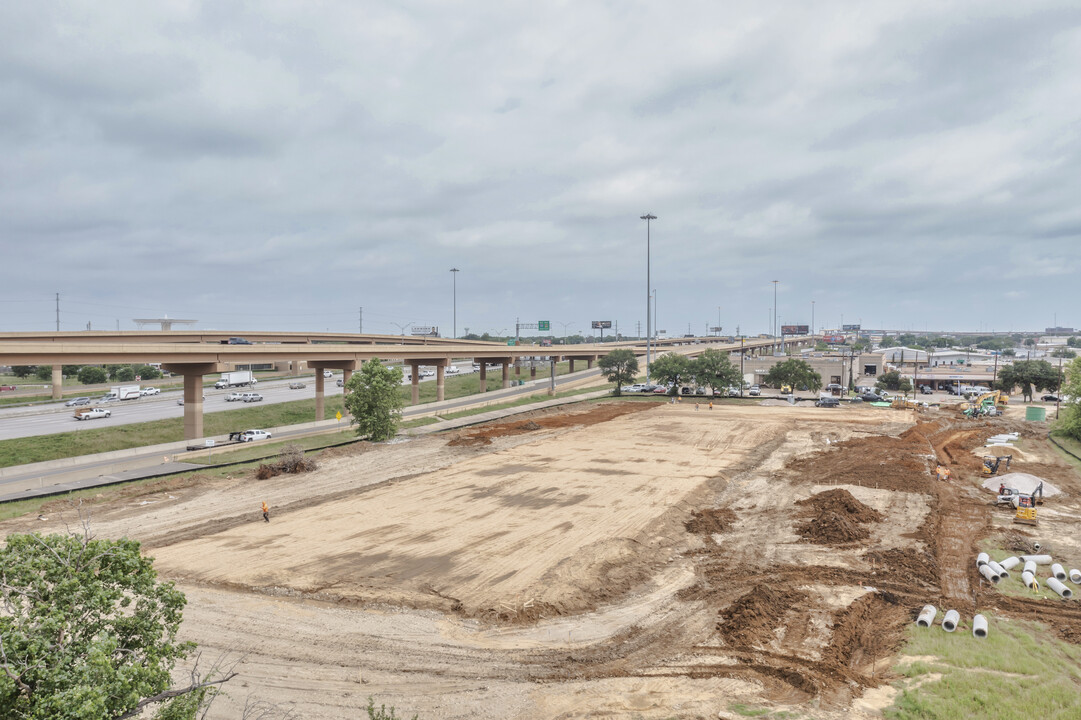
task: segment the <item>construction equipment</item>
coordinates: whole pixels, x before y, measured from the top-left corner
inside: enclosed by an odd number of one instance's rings
[[[1017,508],[1013,523],[1034,526],[1038,525],[1036,504],[1032,495],[1017,495]]]
[[[891,402],[891,409],[913,409],[918,410],[926,406],[925,404],[918,401],[910,400],[908,398],[901,396],[895,396]]]
[[[1002,413],[1004,408],[1008,403],[1008,396],[1000,391],[995,390],[980,395],[961,405],[962,413],[967,417],[973,418],[985,415],[994,416]]]
[[[1001,462],[1005,459],[1005,468],[1002,470],[1008,470],[1012,459],[1012,455],[1007,455],[1003,456],[986,456],[982,458],[983,464],[981,470],[983,477],[990,477],[996,475],[1000,469]]]

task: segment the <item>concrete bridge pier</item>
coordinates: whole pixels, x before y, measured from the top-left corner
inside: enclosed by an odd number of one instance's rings
[[[343,394],[347,395],[350,393],[349,382],[353,374],[353,370],[349,369],[343,369]]]
[[[324,370],[342,370],[344,379],[350,377],[357,365],[357,361],[308,361],[308,367],[315,370],[315,397],[316,401],[315,420],[320,421],[325,419],[325,383]]]
[[[509,372],[509,363],[506,359],[502,363],[502,387],[506,388],[510,387]]]
[[[419,370],[420,366],[418,361],[410,361],[411,373],[411,404],[415,405],[419,404]]]
[[[204,437],[203,412],[203,376],[215,373],[226,372],[230,366],[224,363],[195,363],[191,364],[163,364],[162,369],[174,374],[182,375],[184,384],[183,389],[184,411],[184,440],[195,440]]]
[[[487,392],[487,366],[485,360],[481,359],[479,362],[479,392]]]
[[[62,365],[52,365],[52,389],[51,391],[53,400],[58,400],[62,398],[62,390],[63,382]]]

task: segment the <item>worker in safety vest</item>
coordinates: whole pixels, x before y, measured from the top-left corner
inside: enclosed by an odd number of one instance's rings
[[[269,508],[266,502],[264,500],[262,503],[262,514],[265,522],[269,522]]]

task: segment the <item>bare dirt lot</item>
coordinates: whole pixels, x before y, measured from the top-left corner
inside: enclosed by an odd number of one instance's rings
[[[1052,614],[1064,638],[1081,638],[1081,614],[1076,603],[1047,607],[981,587],[973,560],[978,541],[1006,529],[974,482],[981,462],[972,451],[990,434],[1020,428],[1034,462],[1016,461],[1011,470],[1041,473],[1067,495],[1048,515],[1049,531],[1069,536],[1081,491],[1075,475],[1029,426],[1009,420],[969,421],[952,414],[855,408],[662,405],[612,402],[517,416],[511,421],[379,446],[364,445],[325,453],[316,472],[264,480],[174,481],[86,506],[97,535],[139,538],[164,577],[177,581],[189,598],[182,633],[211,657],[222,651],[241,657],[238,676],[210,716],[237,718],[248,696],[283,705],[305,718],[356,718],[368,695],[422,718],[717,717],[735,703],[791,710],[817,718],[873,717],[890,699],[890,662],[905,626],[925,602],[946,603],[964,612],[993,606],[1006,615]],[[55,531],[76,520],[76,511],[59,500],[44,510],[46,518],[5,522],[0,531]],[[933,479],[938,461],[955,470],[949,483]],[[258,508],[264,499],[271,507],[271,523],[264,523]],[[1008,541],[1023,544],[1030,535],[1011,533]]]

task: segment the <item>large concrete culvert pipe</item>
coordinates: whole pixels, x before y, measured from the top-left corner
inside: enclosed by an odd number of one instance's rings
[[[1023,569],[1023,573],[1027,573],[1035,575],[1037,571],[1037,564],[1031,560],[1027,560],[1024,564]]]
[[[1022,581],[1025,586],[1034,590],[1039,590],[1039,585],[1035,578],[1034,572],[1024,571],[1021,576]]]
[[[973,616],[973,636],[977,638],[986,638],[988,633],[988,623],[986,617],[980,613]]]
[[[1068,599],[1072,597],[1072,591],[1057,579],[1052,577],[1047,579],[1046,584],[1061,597],[1065,599]]]
[[[1075,569],[1071,569],[1069,572],[1069,580],[1075,584],[1081,584],[1081,570]]]
[[[1060,581],[1065,581],[1067,578],[1067,574],[1062,565],[1057,563],[1056,563],[1051,566],[1051,571],[1055,578]]]
[[[1022,562],[1017,556],[1012,556],[1005,559],[999,563],[1002,567],[1008,571],[1012,569]]]
[[[998,584],[1001,578],[1001,576],[988,564],[979,566],[979,570],[980,574],[993,584]]]
[[[980,552],[977,557],[977,568],[989,562],[990,561],[989,554],[985,552]]]
[[[958,611],[954,610],[948,610],[946,613],[942,622],[942,628],[947,632],[953,632],[956,630],[960,617]]]
[[[988,568],[989,567],[998,574],[1000,578],[1008,578],[1009,574],[1000,564],[992,560],[987,563]]]
[[[924,607],[917,618],[917,626],[925,628],[930,627],[933,623],[937,614],[937,609],[932,605],[929,604],[924,606]]]
[[[1053,561],[1052,555],[1022,555],[1021,559],[1026,562],[1031,561],[1039,565],[1051,565]]]

